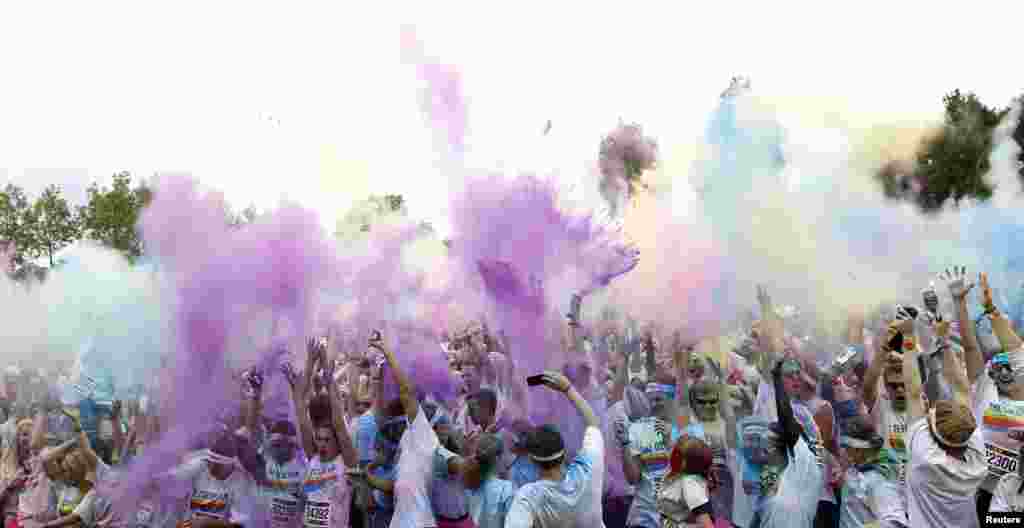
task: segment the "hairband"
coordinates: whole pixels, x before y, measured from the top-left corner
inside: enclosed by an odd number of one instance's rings
[[[533,461],[538,462],[549,462],[557,460],[565,455],[565,451],[564,449],[552,455],[544,457],[531,454],[529,456]]]
[[[667,395],[671,397],[675,397],[676,389],[673,385],[654,383],[652,382],[647,384],[645,392],[650,393],[662,393]]]
[[[843,447],[859,449],[871,449],[876,447],[876,444],[869,441],[847,436],[842,436],[840,439],[840,445]]]
[[[282,434],[283,433],[274,433],[269,435],[268,440],[271,443],[275,443],[289,441],[294,441],[294,436]]]
[[[208,463],[227,466],[236,466],[240,467],[240,463],[236,457],[229,457],[216,453],[211,450],[207,450],[201,454],[202,459]]]
[[[936,408],[929,409],[929,420],[931,427],[931,429],[939,443],[951,448],[960,448],[965,447],[969,444],[970,438],[962,442],[953,442],[944,437],[935,425],[936,417]]]

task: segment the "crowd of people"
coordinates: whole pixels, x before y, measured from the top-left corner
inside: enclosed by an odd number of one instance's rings
[[[172,470],[152,476],[133,504],[117,504],[119,476],[174,427],[145,396],[98,406],[89,396],[73,406],[62,403],[56,388],[63,373],[8,369],[4,373],[0,433],[0,508],[5,528],[179,527],[368,528],[544,528],[603,525],[607,528],[976,527],[994,513],[1024,511],[1024,343],[995,304],[985,274],[977,276],[982,318],[970,316],[967,295],[975,289],[974,277],[961,267],[941,274],[950,298],[944,303],[934,288],[924,292],[922,308],[902,304],[872,322],[862,310],[851,310],[842,336],[805,336],[790,326],[763,286],[757,293],[760,315],[727,352],[727,362],[686,341],[679,332],[610,317],[590,325],[580,319],[578,299],[568,319],[564,368],[520,379],[514,346],[482,322],[438,338],[460,389],[449,396],[419,386],[378,332],[359,349],[346,350],[317,338],[308,340],[302,370],[285,361],[277,371],[239,373],[239,409],[212,434],[201,435]],[[533,423],[526,411],[529,387],[541,387],[562,395],[575,412],[581,436],[551,424]],[[266,378],[281,374],[290,388],[293,419],[270,419],[264,409]],[[977,326],[987,318],[996,341],[979,338]],[[385,386],[398,385],[397,398]]]

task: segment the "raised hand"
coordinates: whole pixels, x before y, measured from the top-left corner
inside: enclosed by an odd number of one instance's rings
[[[552,371],[547,371],[542,374],[542,379],[543,385],[559,392],[563,392],[564,393],[569,391],[572,385],[568,378],[564,375],[560,373]]]
[[[768,294],[767,287],[763,285],[758,285],[756,288],[758,302],[764,312],[771,307],[772,303],[770,295]],[[762,317],[766,317],[766,313],[762,313]]]
[[[954,300],[959,301],[963,300],[975,285],[970,279],[965,266],[949,268],[938,276],[939,280],[946,282],[950,293]]]
[[[925,314],[928,318],[929,322],[937,322],[942,321],[942,317],[939,311],[939,299],[935,289],[935,285],[932,281],[928,287],[922,291],[922,299],[926,310]]]
[[[914,307],[910,306],[897,305],[896,308],[895,320],[891,324],[897,328],[901,332],[905,335],[909,335],[912,334],[914,329],[913,324],[919,312]]]
[[[980,285],[982,289],[982,305],[988,313],[989,312],[994,311],[995,305],[994,306],[992,291],[989,284],[987,274],[982,273],[979,275],[980,279]]]

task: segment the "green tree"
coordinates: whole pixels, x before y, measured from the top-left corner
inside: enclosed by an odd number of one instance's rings
[[[385,195],[372,195],[362,201],[355,203],[349,211],[339,221],[335,236],[347,238],[363,233],[369,232],[374,224],[386,217],[395,215],[404,216],[408,214],[404,197],[398,194],[389,194]]]
[[[985,201],[992,197],[994,189],[984,178],[990,167],[989,156],[993,148],[993,134],[995,127],[1010,113],[1010,108],[999,109],[985,105],[973,93],[963,94],[958,89],[943,97],[945,113],[943,126],[939,132],[923,142],[913,163],[894,161],[881,168],[875,175],[881,185],[884,195],[891,199],[912,201],[925,214],[938,213],[950,199],[956,204],[967,198]],[[1024,138],[1024,127],[1019,122],[1014,135],[1019,144]],[[1024,180],[1024,167],[1019,174]],[[1024,152],[1019,159],[1024,163]]]
[[[35,222],[34,211],[23,189],[13,184],[7,184],[0,193],[0,240],[4,245],[4,250],[10,252],[10,263],[15,268],[22,266],[26,261],[26,257],[30,258],[34,247],[36,247],[34,228]]]
[[[50,267],[55,266],[54,254],[80,237],[80,224],[79,219],[62,195],[60,187],[56,185],[50,185],[45,189],[40,197],[33,203],[34,229],[34,245],[31,249],[31,253],[35,257],[44,255],[48,257]]]
[[[111,188],[94,184],[88,188],[88,203],[80,211],[83,232],[86,237],[123,253],[131,260],[143,254],[143,245],[137,227],[141,212],[148,204],[152,197],[152,191],[143,184],[132,186],[131,175],[126,171],[114,175]]]

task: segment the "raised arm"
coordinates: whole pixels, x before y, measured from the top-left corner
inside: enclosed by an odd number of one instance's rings
[[[969,392],[970,388],[965,367],[955,352],[949,345],[949,334],[950,330],[948,322],[943,321],[936,324],[936,331],[937,345],[941,351],[943,363],[943,372],[953,391],[953,396],[956,401],[965,405],[969,405]]]
[[[416,390],[415,386],[411,380],[406,374],[399,364],[396,357],[391,349],[385,344],[383,339],[378,339],[371,341],[370,346],[381,352],[385,357],[392,373],[399,386],[401,400],[408,419],[410,424],[414,422],[419,411],[419,405],[416,396]]]
[[[289,384],[292,398],[295,409],[302,446],[306,453],[312,453],[316,452],[312,425],[307,406],[307,399],[309,387],[306,383],[307,376],[296,373],[290,363],[283,363],[281,369]],[[307,370],[315,368],[312,357],[312,352],[309,353],[310,358],[307,362]]]
[[[956,307],[959,329],[961,334],[964,351],[967,375],[969,380],[974,381],[983,373],[985,366],[984,358],[977,339],[974,323],[969,314],[967,303],[967,296],[975,285],[969,278],[966,267],[954,267],[943,272],[939,278],[947,283],[948,289]]]
[[[992,293],[988,283],[987,275],[983,273],[980,277],[983,297],[982,301],[985,312],[991,319],[993,332],[997,337],[1006,353],[1016,353],[1021,347],[1023,343],[1021,339],[1013,330],[1009,319],[1002,314],[995,305],[992,298]]]
[[[782,374],[782,364],[783,360],[779,359],[771,372],[774,387],[778,419],[783,429],[782,439],[789,450],[793,449],[802,433],[802,429],[794,414],[789,396],[786,392]]]
[[[112,428],[112,458],[116,456],[120,462],[125,446],[125,435],[122,426],[123,403],[120,401],[114,401],[111,414]]]
[[[918,362],[918,347],[916,346],[903,347],[903,369],[908,405],[908,424],[925,415],[922,399],[922,384],[921,373]],[[913,338],[913,320],[899,319],[890,324],[907,338]]]
[[[341,393],[337,384],[334,380],[334,362],[329,362],[326,368],[327,372],[327,391],[330,399],[332,419],[337,436],[339,444],[340,453],[344,462],[347,467],[352,468],[358,467],[358,452],[354,445],[346,424],[344,408]]]
[[[894,336],[886,334],[884,339],[876,339],[875,350],[870,363],[865,373],[862,390],[864,403],[869,411],[873,409],[878,397],[878,387],[881,376],[887,362],[890,351],[888,344],[889,340]]]
[[[585,427],[589,428],[592,427],[596,428],[600,427],[600,423],[588,402],[584,398],[564,375],[560,373],[552,371],[548,371],[543,374],[543,384],[552,389],[564,393],[569,400],[573,403],[584,422]]]

